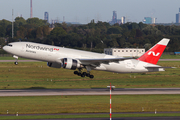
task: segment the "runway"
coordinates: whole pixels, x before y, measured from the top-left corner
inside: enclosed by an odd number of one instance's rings
[[[30,89],[12,90],[0,90],[0,96],[54,96],[71,95],[109,95],[109,89],[103,88],[94,88],[90,89]],[[116,88],[112,91],[112,95],[141,95],[158,94],[180,94],[180,88]]]

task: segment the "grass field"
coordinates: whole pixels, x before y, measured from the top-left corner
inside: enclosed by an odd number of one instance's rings
[[[162,55],[160,59],[180,59],[180,55]]]
[[[95,75],[95,79],[84,78],[74,75],[72,70],[51,68],[47,67],[46,62],[37,62],[19,63],[17,66],[12,63],[0,63],[0,89],[30,89],[35,88],[44,89],[53,88],[51,89],[60,88],[104,88],[111,83],[117,87],[115,88],[150,88],[154,87],[158,88],[169,87],[180,87],[180,82],[179,78],[180,74],[180,61],[166,62],[158,62],[159,65],[166,66],[178,67],[174,69],[168,69],[164,72],[143,73],[135,74],[118,74],[109,72],[97,71],[91,71]],[[109,96],[39,96],[37,97],[0,97],[0,114],[6,114],[7,110],[9,111],[9,114],[14,114],[17,112],[20,114],[55,113],[109,113]],[[157,108],[157,111],[180,111],[180,101],[179,103],[180,95],[121,95],[119,96],[112,96],[112,112],[141,112],[143,107],[145,111],[153,111]],[[19,119],[26,119],[25,117],[32,119],[37,119],[37,115],[32,118],[32,116],[19,116],[18,120]],[[49,116],[49,118],[55,117],[59,118],[63,118],[68,116]],[[6,119],[16,119],[12,116],[4,117]],[[76,116],[78,119],[84,116]],[[104,118],[104,115],[98,115]],[[177,116],[180,114],[172,114]],[[165,116],[165,113],[160,115]],[[70,117],[75,118],[75,115]],[[42,118],[45,116],[39,116]],[[83,117],[89,117],[88,115]],[[141,116],[137,114],[136,116]],[[1,120],[3,117],[0,117]]]
[[[166,62],[158,62],[159,65],[165,66],[169,66],[178,67],[174,69],[168,69],[164,72],[143,73],[135,74],[118,74],[110,72],[98,71],[92,71],[92,73],[95,77],[94,79],[86,78],[88,77],[82,78],[73,74],[73,72],[74,71],[61,68],[62,69],[50,68],[48,67],[45,62],[37,62],[19,63],[17,66],[12,63],[0,63],[0,89],[14,89],[37,88],[90,88],[104,88],[111,83],[117,87],[115,88],[137,88],[160,87],[180,87],[180,82],[179,78],[180,74],[180,66],[179,68],[180,61]]]
[[[17,111],[20,114],[25,114],[56,113],[109,113],[109,96],[69,96],[63,95],[65,96],[36,96],[28,97],[30,96],[24,97],[0,97],[0,104],[1,108],[0,110],[0,114],[6,114],[6,113],[8,109],[9,114],[16,114]],[[112,111],[113,113],[118,112],[142,112],[142,107],[144,108],[144,112],[153,111],[157,110],[157,112],[160,111],[180,111],[180,100],[179,102],[180,96],[178,95],[113,95],[112,98]]]

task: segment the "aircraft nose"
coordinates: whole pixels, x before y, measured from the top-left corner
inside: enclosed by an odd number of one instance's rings
[[[7,46],[5,46],[4,45],[3,50],[7,51]]]

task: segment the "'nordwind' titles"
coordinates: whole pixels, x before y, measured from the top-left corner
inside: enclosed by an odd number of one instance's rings
[[[26,48],[36,49],[37,50],[41,50],[53,52],[53,48],[44,47],[31,45],[30,44],[26,44]]]

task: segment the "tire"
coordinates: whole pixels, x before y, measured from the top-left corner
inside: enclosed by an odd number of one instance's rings
[[[81,77],[85,77],[85,75],[83,74],[81,74]]]
[[[92,75],[89,76],[91,79],[95,77]]]
[[[81,76],[81,73],[79,71],[77,75],[80,76]]]
[[[85,74],[87,75],[85,76],[90,77],[90,74],[88,73]]]
[[[73,73],[77,75],[78,73],[78,71],[73,71],[75,72]]]
[[[86,72],[81,73],[85,76],[86,76]]]

